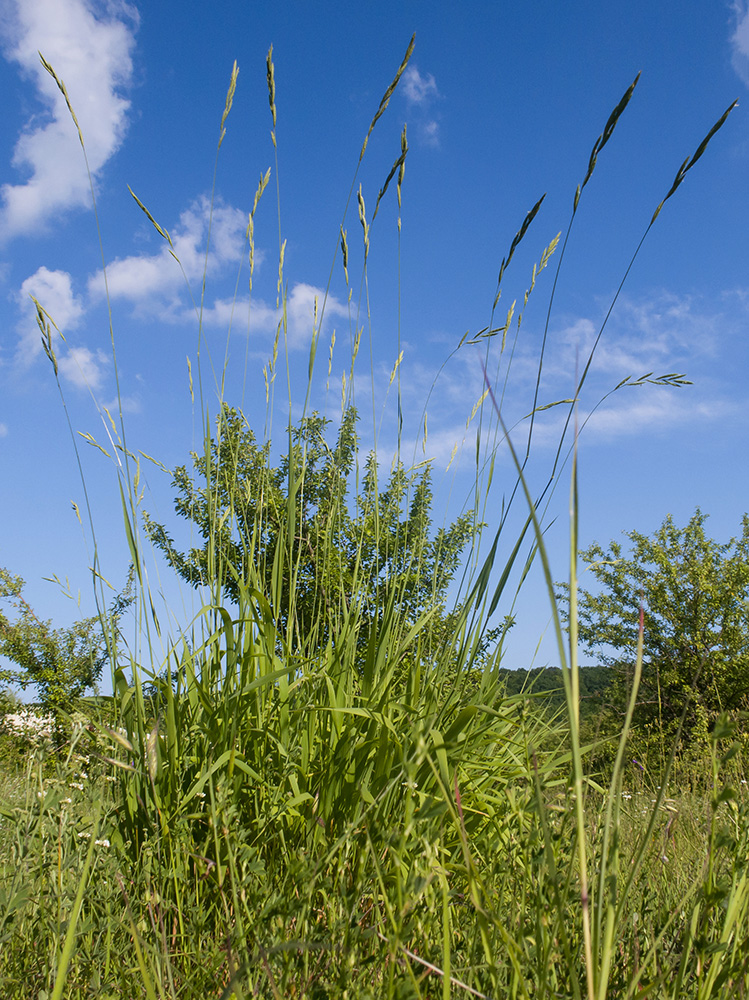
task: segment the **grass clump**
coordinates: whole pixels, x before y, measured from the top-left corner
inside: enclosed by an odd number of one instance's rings
[[[6,996],[73,997],[571,997],[744,995],[747,981],[749,808],[745,787],[725,783],[736,736],[726,719],[709,736],[710,785],[696,797],[671,787],[672,759],[653,793],[627,785],[626,755],[635,694],[605,784],[586,771],[580,719],[580,674],[576,658],[576,496],[573,446],[568,638],[563,632],[544,544],[544,505],[573,442],[564,441],[593,355],[586,360],[569,413],[548,486],[533,498],[526,469],[539,401],[537,385],[525,457],[506,432],[500,385],[510,374],[513,315],[495,324],[498,287],[488,326],[470,340],[499,355],[498,384],[490,382],[477,410],[488,438],[506,442],[518,474],[497,531],[482,551],[479,506],[487,501],[496,447],[476,463],[475,508],[442,532],[431,533],[429,473],[400,463],[400,436],[391,478],[381,486],[377,453],[361,459],[351,392],[361,334],[354,334],[337,442],[328,442],[325,422],[309,408],[324,301],[315,317],[301,423],[289,421],[283,458],[274,466],[269,435],[259,445],[241,412],[220,395],[216,415],[204,404],[201,365],[196,370],[204,440],[193,456],[193,478],[184,467],[174,473],[178,512],[199,530],[198,543],[181,553],[164,526],[141,515],[138,464],[128,447],[120,413],[121,498],[136,587],[137,641],[126,651],[107,630],[114,691],[107,712],[74,732],[50,763],[37,753],[28,761],[23,794],[2,806],[0,841],[2,884],[0,976]],[[508,695],[501,672],[502,638],[512,619],[513,588],[536,556],[542,561],[557,628],[566,714],[551,716],[524,692]],[[160,626],[144,563],[149,539],[205,601],[201,611],[159,653]],[[400,209],[407,146],[406,135],[368,221],[362,190],[357,196],[366,278],[372,222],[393,180]],[[280,347],[287,339],[281,239],[278,336],[265,373],[270,427]],[[634,90],[635,80],[597,138],[573,211]],[[411,44],[369,127],[358,163],[412,53]],[[528,212],[500,267],[499,284],[542,203]],[[471,544],[471,558],[456,600],[447,597],[461,552]],[[670,199],[728,112],[676,174]],[[527,510],[509,541],[508,509],[525,497]],[[277,156],[274,70],[269,52],[267,77]],[[49,360],[56,366],[49,319],[38,306]],[[249,259],[254,255],[254,211],[269,179],[263,176],[248,227]],[[237,80],[235,64],[221,122],[220,147]],[[344,219],[339,229],[347,284],[349,251]],[[350,502],[348,484],[362,470],[360,490]],[[555,238],[542,256],[541,271],[559,247]],[[489,625],[497,609],[506,611],[504,627]],[[635,688],[643,667],[641,622]],[[138,201],[165,240],[170,237]]]

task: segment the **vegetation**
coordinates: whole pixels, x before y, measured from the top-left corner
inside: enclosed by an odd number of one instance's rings
[[[196,486],[184,465],[174,470],[175,511],[197,528],[202,544],[186,553],[179,552],[165,527],[144,514],[147,533],[175,570],[190,584],[216,589],[233,603],[241,600],[242,586],[253,576],[269,602],[272,618],[286,649],[303,650],[312,656],[339,632],[346,620],[356,619],[363,644],[376,622],[381,628],[385,609],[404,635],[428,610],[431,616],[426,630],[422,628],[425,656],[445,632],[446,592],[460,564],[461,553],[480,529],[471,510],[431,538],[431,466],[409,473],[397,462],[384,489],[379,486],[375,453],[367,456],[361,491],[352,504],[348,497],[349,483],[358,457],[357,412],[352,406],[345,410],[333,449],[325,440],[327,420],[314,413],[289,430],[291,448],[276,468],[271,465],[270,440],[260,447],[243,414],[224,405],[205,454],[192,453],[192,464],[200,485]]]
[[[521,668],[515,669],[499,668],[498,677],[504,688],[506,695],[511,697],[523,694],[531,696],[540,701],[544,709],[554,715],[558,714],[566,708],[566,700],[563,674],[560,667],[541,667],[528,669]],[[610,701],[612,684],[612,671],[606,666],[587,666],[579,668],[580,714],[582,719],[596,720],[606,709]]]
[[[741,536],[722,545],[707,537],[704,526],[707,516],[698,509],[684,528],[676,528],[670,514],[651,538],[633,530],[626,533],[632,544],[632,555],[625,558],[621,544],[613,541],[606,551],[596,543],[580,554],[601,588],[597,593],[581,591],[578,598],[577,634],[587,650],[612,669],[615,682],[614,702],[622,719],[631,697],[638,649],[638,615],[640,604],[644,607],[642,676],[633,720],[673,740],[680,728],[689,740],[699,731],[704,735],[723,711],[735,714],[749,708],[749,515],[744,515]]]
[[[722,715],[712,727],[699,776],[689,794],[671,786],[673,752],[655,778],[627,764],[630,732],[644,660],[645,627],[640,617],[631,694],[612,765],[604,776],[586,771],[581,734],[581,672],[577,663],[576,557],[571,558],[568,616],[569,644],[565,643],[544,543],[540,501],[535,502],[489,380],[480,418],[508,447],[518,476],[493,540],[482,555],[473,514],[431,536],[429,474],[398,466],[381,490],[375,460],[366,458],[358,504],[347,508],[347,472],[360,467],[351,399],[344,394],[338,443],[327,452],[320,418],[305,411],[279,467],[272,466],[269,440],[258,446],[238,411],[226,406],[192,463],[197,482],[177,470],[178,511],[200,532],[199,545],[181,554],[161,524],[141,530],[139,465],[121,438],[125,529],[135,570],[139,638],[127,651],[109,648],[114,683],[109,725],[93,714],[51,757],[42,747],[29,756],[24,781],[6,780],[0,808],[0,978],[4,997],[75,998],[283,998],[556,997],[744,997],[749,983],[749,803],[734,722]],[[512,617],[513,579],[524,579],[530,562],[517,558],[527,540],[544,570],[558,638],[566,714],[553,718],[526,694],[507,695],[500,642],[487,642],[495,611]],[[161,655],[152,637],[161,634],[144,566],[148,533],[185,581],[201,587],[206,604]],[[638,81],[623,96],[594,145],[585,178],[575,194],[571,225],[596,165]],[[513,353],[494,318],[473,340],[499,352],[498,384],[509,375]],[[469,541],[473,569],[451,607],[445,590]],[[377,199],[375,214],[393,179],[400,207],[407,144],[404,132],[401,149]],[[677,173],[670,198],[727,117],[727,111]],[[368,129],[360,159],[413,50],[412,42]],[[476,497],[487,497],[495,451],[477,463]],[[500,283],[541,202],[528,212],[500,268]],[[518,532],[510,537],[507,514],[516,497],[528,501]],[[49,316],[37,307],[48,357],[57,371]],[[365,274],[371,227],[359,196]],[[267,76],[276,150],[274,68],[268,53]],[[221,121],[220,145],[237,81],[235,65]],[[557,248],[555,239],[545,251],[524,301]],[[571,552],[577,549],[574,454]],[[317,342],[314,334],[309,364],[308,402]],[[348,282],[348,247],[341,225],[344,273]],[[150,677],[160,697],[143,695]]]
[[[33,685],[37,691],[42,712],[51,714],[57,734],[64,732],[64,721],[83,694],[97,685],[114,643],[120,618],[133,598],[130,582],[125,590],[115,598],[107,615],[83,618],[69,627],[54,629],[51,622],[40,620],[23,596],[24,581],[0,566],[0,597],[17,610],[15,620],[10,619],[0,604],[0,654],[16,665],[16,669],[0,667],[0,682],[13,684],[24,690]]]

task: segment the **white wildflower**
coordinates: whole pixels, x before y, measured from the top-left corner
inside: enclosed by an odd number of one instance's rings
[[[50,715],[40,716],[30,708],[25,708],[17,712],[6,715],[0,720],[0,728],[17,738],[27,740],[33,744],[42,744],[50,740],[54,729],[54,718]]]

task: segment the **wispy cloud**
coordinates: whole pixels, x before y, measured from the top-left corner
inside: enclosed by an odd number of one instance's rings
[[[3,423],[0,423],[0,438],[6,437],[9,433],[7,425]]]
[[[137,392],[128,396],[115,397],[103,404],[103,408],[107,410],[113,415],[118,414],[121,408],[122,414],[137,414],[142,412],[142,400],[140,394]],[[136,378],[141,378],[137,375]]]
[[[219,276],[231,267],[238,267],[245,246],[247,215],[240,210],[220,203],[214,204],[212,218],[209,198],[204,196],[194,201],[180,216],[179,222],[170,233],[178,264],[165,241],[156,254],[140,254],[117,259],[107,266],[107,283],[110,299],[131,302],[137,314],[174,324],[195,324],[197,316],[194,303],[189,301],[188,283],[196,294],[205,268],[208,276]],[[204,328],[246,331],[249,323],[250,334],[273,336],[283,315],[280,310],[256,296],[251,302],[246,297],[218,298],[203,304],[202,321]],[[325,290],[305,282],[298,282],[291,287],[286,304],[288,342],[291,350],[300,349],[310,344],[316,299],[319,315],[325,302],[325,324],[335,318],[348,316],[348,308],[332,294],[325,298]],[[88,290],[92,301],[101,301],[105,295],[104,272],[98,271],[88,279]],[[206,259],[205,249],[210,222],[210,249]],[[262,261],[262,252],[256,251],[255,262]]]
[[[611,441],[644,434],[664,436],[684,429],[735,418],[741,409],[723,380],[713,376],[743,322],[732,309],[710,308],[693,296],[677,296],[661,290],[639,298],[621,297],[598,346],[581,399],[578,420],[585,425],[583,441],[604,445]],[[467,426],[472,405],[484,389],[480,348],[462,349],[439,375],[422,351],[416,358],[407,348],[401,370],[404,422],[409,439],[402,453],[447,464],[457,446],[456,464],[475,462],[476,418]],[[597,337],[605,308],[598,315],[573,317],[550,332],[537,405],[541,407],[574,395],[576,365],[580,372]],[[506,370],[500,363],[496,397],[502,400],[503,417],[517,446],[525,447],[538,369],[539,332],[529,326],[523,330],[513,361],[505,394],[501,393]],[[534,446],[541,453],[557,448],[570,407],[563,404],[537,413],[534,425]],[[670,372],[684,373],[696,383],[689,387],[625,386],[597,405],[627,375],[637,378],[651,371],[657,376]],[[498,441],[491,402],[486,399],[480,450],[492,449]],[[430,390],[426,451],[422,450],[423,420],[421,406]],[[378,394],[383,394],[387,372],[380,372]],[[496,356],[490,363],[490,371],[497,372]]]
[[[18,64],[24,77],[31,79],[44,112],[30,119],[16,143],[12,163],[19,171],[29,175],[25,183],[5,183],[0,190],[0,239],[7,240],[43,229],[52,217],[68,208],[88,206],[90,199],[89,184],[76,130],[58,87],[39,61],[40,51],[64,82],[84,136],[89,164],[94,176],[115,153],[126,131],[129,102],[121,93],[131,84],[134,35],[138,22],[137,10],[120,0],[116,3],[101,3],[84,0],[5,0],[0,18],[0,40],[5,58]]]
[[[620,297],[597,346],[591,367],[591,375],[605,376],[614,384],[628,375],[637,377],[650,371],[661,374],[679,369],[687,374],[690,365],[700,359],[713,358],[718,350],[719,334],[726,321],[719,310],[707,311],[691,296],[680,296],[661,290],[636,300],[624,295]],[[604,312],[594,320],[588,317],[573,318],[551,335],[551,351],[546,368],[547,375],[573,377],[578,358],[580,367],[585,365],[598,335]]]
[[[749,85],[749,6],[745,0],[734,0],[732,7],[734,18],[734,29],[730,39],[732,54],[732,63],[735,70],[744,83]]]
[[[409,110],[413,115],[418,137],[426,145],[435,146],[439,145],[439,122],[432,109],[434,102],[440,95],[434,76],[430,73],[422,75],[415,65],[410,65],[403,74],[402,82],[403,94],[406,100]]]
[[[735,407],[725,401],[717,400],[695,399],[693,394],[685,390],[663,389],[646,386],[622,389],[618,402],[603,407],[591,415],[585,431],[585,437],[602,438],[608,441],[613,438],[637,435],[646,432],[650,435],[663,435],[676,428],[717,420],[728,415]]]

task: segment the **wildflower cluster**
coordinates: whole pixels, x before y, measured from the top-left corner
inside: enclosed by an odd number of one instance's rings
[[[54,729],[54,718],[48,714],[43,715],[37,714],[32,708],[25,708],[0,718],[0,731],[19,741],[27,747],[36,748],[46,747],[50,744]]]

